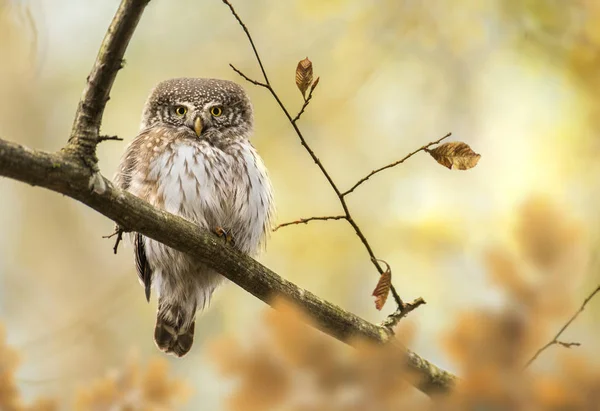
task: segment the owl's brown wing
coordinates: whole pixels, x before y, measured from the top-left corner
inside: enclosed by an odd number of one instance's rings
[[[113,179],[114,184],[120,188],[127,191],[131,183],[132,174],[136,165],[137,159],[132,153],[135,148],[134,144],[136,141],[135,139],[127,148],[121,160],[118,170]]]
[[[140,233],[135,233],[134,243],[135,253],[135,259],[138,275],[144,285],[146,299],[149,301],[151,292],[152,276],[152,271],[148,263],[146,256],[144,241],[144,237]]]
[[[139,135],[133,139],[126,149],[122,156],[117,172],[113,179],[114,184],[124,190],[128,191],[131,184],[133,173],[147,172],[145,165],[149,164],[149,158],[153,151],[144,148],[144,140],[152,133],[152,129],[141,130]]]
[[[128,191],[130,187],[133,173],[136,172],[136,167],[139,167],[140,155],[145,154],[140,149],[143,139],[143,131],[130,144],[123,155],[116,175],[113,180],[115,184],[122,189]],[[133,233],[134,250],[137,273],[144,286],[146,299],[149,301],[151,291],[152,275],[152,270],[148,262],[145,249],[145,237],[138,233]]]

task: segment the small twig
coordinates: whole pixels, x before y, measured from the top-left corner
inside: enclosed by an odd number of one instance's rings
[[[105,141],[123,141],[123,138],[121,138],[117,136],[112,136],[102,135],[98,137],[98,143]]]
[[[309,104],[313,94],[314,90],[315,90],[318,83],[315,83],[313,87],[311,87],[308,96],[305,100],[300,110],[297,115],[293,118],[292,123],[296,123],[300,118]]]
[[[341,194],[344,197],[353,192],[357,188],[365,182],[371,177],[376,174],[387,169],[394,167],[402,163],[414,155],[421,151],[427,151],[430,146],[438,144],[443,140],[451,136],[451,133],[447,133],[446,135],[435,141],[429,143],[425,145],[410,153],[400,160],[394,162],[378,169],[372,171],[364,177],[362,178],[348,190]]]
[[[318,217],[302,218],[298,220],[293,221],[280,224],[273,229],[272,231],[274,232],[281,228],[292,225],[305,224],[306,224],[311,221],[315,221],[320,220],[320,221],[333,220],[337,220],[346,219],[346,215],[341,215],[337,216],[324,216]]]
[[[570,342],[556,341],[556,344],[561,346],[565,348],[568,348],[581,346],[581,343],[577,342]]]
[[[399,308],[393,313],[388,316],[384,321],[379,324],[379,326],[384,328],[392,334],[394,333],[393,329],[399,322],[403,318],[407,315],[412,311],[421,305],[427,304],[425,303],[427,302],[420,297],[409,303],[405,303],[403,308]]]
[[[269,85],[252,79],[247,76],[233,65],[231,64],[229,64],[232,69],[238,74],[246,80],[251,83],[255,85],[260,86],[266,88],[270,88],[270,86]]]
[[[117,254],[118,250],[119,243],[121,242],[122,238],[123,231],[121,230],[120,230],[117,235],[117,237],[115,241],[114,247],[113,248],[114,254]]]
[[[117,254],[118,248],[119,245],[122,240],[122,236],[124,232],[124,231],[121,227],[117,226],[116,226],[114,232],[109,235],[101,237],[107,239],[114,237],[115,235],[116,237],[115,243],[113,248],[114,254]]]
[[[530,360],[526,363],[524,368],[527,368],[531,363],[537,359],[540,354],[548,348],[553,345],[559,345],[568,348],[575,346],[579,346],[581,343],[573,342],[565,342],[558,340],[562,334],[571,324],[579,315],[584,310],[586,306],[594,297],[600,290],[600,285],[598,285],[585,299],[580,307],[561,328],[551,341],[546,344],[538,350]]]
[[[244,31],[251,45],[258,63],[262,72],[265,82],[263,83],[251,79],[242,72],[231,65],[235,72],[251,83],[268,89],[291,124],[301,143],[324,176],[336,194],[343,209],[345,218],[352,227],[366,249],[372,262],[376,268],[380,275],[384,272],[377,260],[375,255],[369,243],[352,216],[342,193],[318,157],[308,144],[305,139],[300,129],[279,97],[270,83],[261,60],[249,31],[228,0],[222,0],[230,9],[232,13]],[[402,310],[405,304],[392,284],[390,290],[399,308]]]

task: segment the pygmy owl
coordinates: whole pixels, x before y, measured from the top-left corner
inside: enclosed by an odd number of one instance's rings
[[[253,129],[253,109],[248,97],[241,86],[229,81],[213,79],[179,78],[161,82],[152,91],[143,110],[140,133],[127,147],[114,182],[120,187],[158,207],[189,220],[202,228],[224,236],[241,251],[253,255],[258,251],[271,227],[273,208],[272,188],[264,164],[249,140]],[[224,281],[224,277],[191,257],[134,232],[132,238],[138,276],[149,301],[151,287],[158,294],[158,308],[154,337],[157,346],[163,351],[181,357],[189,351],[193,342],[196,313],[207,305],[216,287]]]

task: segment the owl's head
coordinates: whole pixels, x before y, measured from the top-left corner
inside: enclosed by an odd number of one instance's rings
[[[248,138],[252,130],[253,124],[253,112],[251,103],[243,88],[239,84],[225,80],[197,78],[177,78],[161,82],[152,91],[145,105],[142,116],[141,129],[158,125],[175,127],[180,131],[189,132],[191,137],[206,139],[210,141],[242,137]]]

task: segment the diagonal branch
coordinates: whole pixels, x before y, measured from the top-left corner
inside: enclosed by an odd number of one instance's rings
[[[93,169],[97,171],[96,147],[99,141],[99,131],[104,110],[113,84],[118,71],[123,67],[124,62],[123,57],[126,49],[146,6],[150,0],[122,0],[105,36],[81,97],[76,113],[68,145],[64,150],[68,153],[75,152]]]
[[[344,197],[353,192],[357,188],[365,182],[371,177],[376,174],[387,169],[394,167],[402,163],[414,155],[421,151],[426,151],[430,146],[438,144],[443,140],[451,136],[451,133],[447,133],[446,135],[435,141],[429,143],[410,153],[400,160],[397,161],[382,167],[378,169],[374,170],[364,177],[362,178],[348,190],[341,194]]]
[[[581,343],[573,342],[566,342],[559,340],[559,339],[563,333],[584,310],[587,304],[593,299],[596,294],[600,292],[600,285],[598,285],[584,300],[580,307],[561,328],[551,341],[546,344],[537,351],[530,360],[526,363],[525,368],[535,361],[541,353],[553,345],[558,345],[562,346],[566,348],[570,348],[574,346],[579,346]]]
[[[306,150],[327,180],[338,198],[343,209],[345,218],[352,227],[366,249],[372,262],[378,271],[380,275],[384,272],[377,259],[368,241],[358,225],[354,220],[350,212],[347,204],[341,192],[320,160],[308,144],[305,139],[295,120],[291,116],[289,112],[265,76],[265,84],[250,79],[238,69],[231,65],[232,68],[244,78],[253,83],[267,88],[275,99],[294,129],[300,140],[302,145]],[[401,298],[392,284],[390,290],[397,304],[400,309],[404,308],[406,305]],[[232,7],[227,0],[222,1]],[[246,33],[249,34],[245,28]]]
[[[354,220],[351,214],[348,206],[342,193],[323,164],[312,149],[308,144],[297,124],[300,117],[309,102],[311,95],[305,101],[305,103],[296,117],[292,117],[290,113],[272,86],[268,78],[259,54],[256,48],[250,32],[237,13],[231,3],[227,0],[221,0],[227,5],[238,22],[244,31],[252,47],[254,54],[259,65],[264,79],[264,83],[251,79],[238,69],[230,64],[233,70],[245,79],[251,83],[268,89],[289,121],[297,135],[301,143],[326,179],[331,187],[334,191],[343,209],[345,218],[352,227],[367,251],[372,262],[380,275],[384,272],[367,239],[358,225]],[[411,304],[405,304],[392,284],[390,290],[394,299],[400,310],[409,309]],[[311,94],[317,83],[313,83],[310,94]]]
[[[89,190],[88,183],[93,172],[78,159],[61,153],[53,154],[32,150],[15,143],[11,143],[0,139],[0,175],[33,185],[43,187],[68,196],[83,203],[109,218],[128,231],[138,232],[177,250],[190,254],[209,267],[221,273],[233,282],[268,304],[277,296],[282,296],[305,310],[318,329],[345,343],[349,343],[359,338],[378,343],[398,343],[385,328],[377,326],[328,302],[284,279],[248,256],[227,245],[219,238],[205,231],[199,230],[196,225],[180,217],[167,213],[132,195],[113,186],[111,182],[102,177],[106,188],[101,194]],[[430,393],[449,390],[455,383],[456,377],[430,363],[415,353],[402,347],[405,351],[408,369],[419,377],[417,387],[426,393]]]

